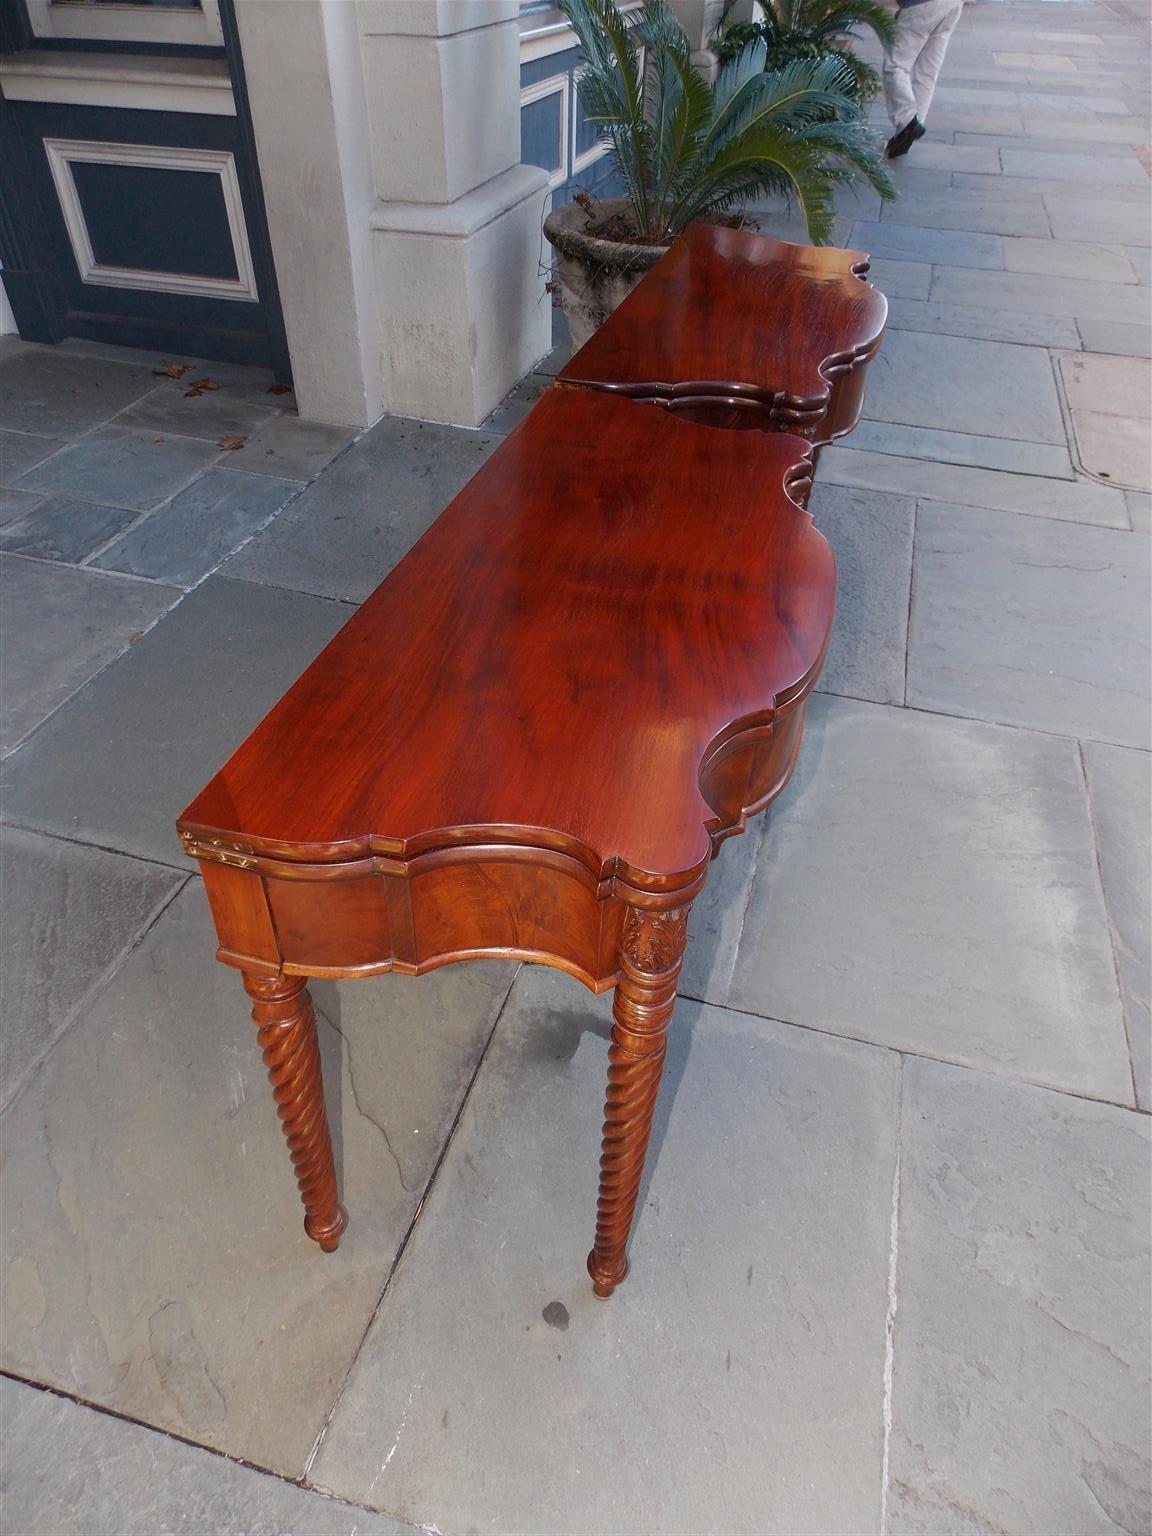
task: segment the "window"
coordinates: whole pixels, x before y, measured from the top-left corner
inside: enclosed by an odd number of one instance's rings
[[[216,0],[122,0],[114,5],[103,0],[26,0],[29,22],[35,38],[48,41],[144,43],[222,48],[223,36]]]

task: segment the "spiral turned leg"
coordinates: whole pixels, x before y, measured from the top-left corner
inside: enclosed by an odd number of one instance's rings
[[[666,1050],[666,1032],[672,1016],[685,942],[688,907],[658,912],[628,909],[621,946],[621,974],[614,997],[614,1024],[610,1048],[595,1245],[587,1261],[596,1296],[607,1299],[629,1271],[626,1250],[642,1176]]]
[[[253,1016],[259,1040],[306,1213],[305,1232],[326,1252],[335,1251],[348,1218],[339,1200],[323,1086],[315,1016],[304,978],[282,976],[272,979],[245,973],[244,985],[253,1002]]]

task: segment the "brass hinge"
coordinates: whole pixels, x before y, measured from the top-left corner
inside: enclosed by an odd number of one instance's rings
[[[186,853],[195,858],[214,861],[233,867],[245,869],[256,869],[256,860],[252,848],[245,844],[221,837],[211,838],[199,838],[189,832],[181,832],[181,839]]]

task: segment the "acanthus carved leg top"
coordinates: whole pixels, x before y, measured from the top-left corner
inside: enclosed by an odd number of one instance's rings
[[[621,943],[620,978],[615,992],[603,1134],[595,1245],[587,1261],[596,1296],[607,1298],[628,1273],[627,1244],[639,1191],[666,1052],[666,1033],[671,1019],[686,940],[688,906],[663,911],[627,910]]]
[[[323,1089],[322,1072],[314,1008],[304,978],[285,976],[270,978],[244,973],[244,985],[253,1003],[252,1014],[306,1214],[305,1231],[326,1253],[336,1250],[348,1216],[340,1203]]]

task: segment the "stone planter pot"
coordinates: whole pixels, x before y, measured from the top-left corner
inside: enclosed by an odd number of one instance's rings
[[[595,238],[586,232],[589,224],[611,216],[613,212],[627,206],[625,199],[608,199],[599,204],[597,219],[593,220],[575,203],[555,208],[544,222],[544,234],[556,251],[561,306],[569,322],[572,350],[575,354],[670,247],[629,244]]]

